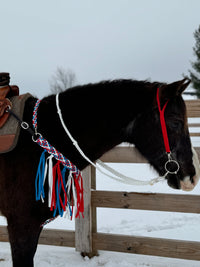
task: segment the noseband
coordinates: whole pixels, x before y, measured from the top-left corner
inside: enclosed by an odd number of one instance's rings
[[[162,109],[161,106],[159,96],[159,89],[158,87],[156,97],[159,113],[160,117],[160,121],[162,132],[164,144],[167,156],[168,156],[168,159],[166,163],[165,164],[165,169],[167,173],[172,174],[177,174],[180,168],[179,163],[175,160],[172,159],[171,152],[169,144],[169,142],[166,125],[164,114],[166,107],[169,101],[170,100],[167,100]],[[175,170],[174,171],[170,171],[170,167],[172,164],[175,168]]]

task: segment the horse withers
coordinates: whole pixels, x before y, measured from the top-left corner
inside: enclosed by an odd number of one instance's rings
[[[63,119],[73,137],[77,140],[81,148],[91,161],[95,161],[106,152],[122,142],[128,142],[134,145],[149,162],[161,176],[166,175],[169,186],[177,189],[190,190],[197,184],[200,174],[198,158],[191,144],[188,128],[185,104],[181,95],[189,83],[186,79],[169,84],[145,81],[123,80],[105,81],[100,83],[77,86],[60,93],[59,98]],[[11,152],[0,155],[0,209],[3,215],[7,218],[9,238],[12,252],[13,267],[24,266],[29,267],[33,266],[33,259],[37,246],[42,223],[53,216],[53,212],[48,208],[48,185],[44,184],[45,201],[35,201],[35,179],[39,161],[43,149],[33,142],[29,133],[22,130],[20,134],[18,144]],[[37,125],[38,132],[51,144],[81,170],[89,164],[76,149],[62,127],[57,111],[55,94],[42,99],[38,110]],[[32,125],[32,117],[36,99],[31,97],[26,102],[23,120]],[[158,97],[161,111],[165,107],[162,118],[165,122],[166,130],[163,136],[163,126],[161,126],[161,117],[158,104]],[[166,151],[164,138],[167,134],[170,154]],[[176,162],[174,167],[171,161],[166,172],[166,163],[170,160]]]

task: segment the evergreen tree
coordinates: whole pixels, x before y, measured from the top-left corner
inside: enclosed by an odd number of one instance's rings
[[[200,25],[199,27],[194,33],[194,35],[196,42],[195,46],[193,48],[194,54],[196,58],[196,61],[191,63],[194,70],[194,73],[193,71],[189,71],[190,77],[192,83],[192,87],[195,89],[197,97],[200,98]]]

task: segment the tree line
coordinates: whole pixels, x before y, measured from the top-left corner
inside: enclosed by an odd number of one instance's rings
[[[200,25],[199,27],[194,33],[195,42],[195,46],[193,48],[194,55],[196,60],[193,62],[191,62],[192,68],[192,70],[189,70],[189,78],[191,79],[192,87],[193,87],[195,91],[195,95],[199,98],[200,98]]]

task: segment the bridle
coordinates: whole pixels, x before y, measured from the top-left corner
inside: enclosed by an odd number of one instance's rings
[[[135,179],[131,177],[126,176],[118,172],[101,161],[99,160],[96,161],[96,164],[89,159],[82,150],[75,139],[74,139],[66,126],[62,116],[62,113],[59,104],[59,94],[56,95],[56,100],[57,112],[59,116],[62,125],[66,133],[78,151],[84,159],[103,174],[115,180],[126,184],[137,185],[149,185],[147,184],[153,185],[153,184],[158,182],[164,180],[168,174],[175,174],[179,171],[180,167],[177,161],[173,159],[172,159],[168,136],[164,114],[167,105],[169,101],[170,100],[167,100],[163,107],[164,108],[161,108],[159,96],[159,89],[158,87],[156,98],[159,112],[160,116],[160,120],[163,138],[164,143],[167,156],[167,160],[164,166],[166,171],[166,173],[162,176],[157,177],[148,181],[143,181]],[[115,176],[113,176],[109,174],[104,172],[100,167],[104,168]],[[170,166],[172,163],[174,167],[175,165],[175,170],[171,171]]]
[[[160,121],[162,132],[164,144],[167,156],[167,160],[164,166],[166,172],[163,176],[159,176],[148,181],[143,181],[132,178],[125,175],[115,170],[99,160],[96,161],[96,164],[89,159],[82,150],[79,146],[77,142],[72,136],[64,122],[59,104],[59,94],[56,95],[56,102],[57,112],[59,116],[62,125],[66,133],[72,142],[83,158],[100,172],[105,175],[119,182],[132,185],[152,185],[160,181],[164,181],[168,174],[175,174],[179,171],[180,167],[178,162],[172,158],[167,131],[164,113],[169,101],[168,99],[162,109],[161,106],[159,96],[159,87],[157,90],[156,99],[160,116]],[[27,122],[23,121],[9,108],[6,110],[17,119],[23,129],[28,131],[32,136],[32,140],[37,143],[41,146],[46,149],[46,147],[43,147],[42,144],[44,142],[40,142],[43,138],[41,134],[37,130],[37,126],[36,128],[33,122],[34,130],[31,128]],[[38,108],[41,101],[37,99],[34,109],[33,121],[38,118],[34,118],[36,112]],[[70,166],[75,166],[74,168],[78,171],[76,167],[73,163],[69,162]],[[173,165],[173,169],[175,166],[175,170],[170,170],[170,165]],[[102,168],[109,172],[110,174],[102,170]],[[67,159],[62,155],[67,161]]]
[[[169,100],[166,101],[162,109],[161,107],[159,95],[159,88],[157,88],[157,92],[156,97],[159,113],[160,117],[160,121],[163,138],[165,149],[168,159],[166,163],[165,164],[165,169],[167,173],[172,174],[177,174],[180,168],[179,163],[175,160],[172,159],[171,153],[168,136],[165,119],[164,113],[166,108],[169,101]],[[170,171],[170,165],[172,164],[175,166],[175,170],[174,171]]]

